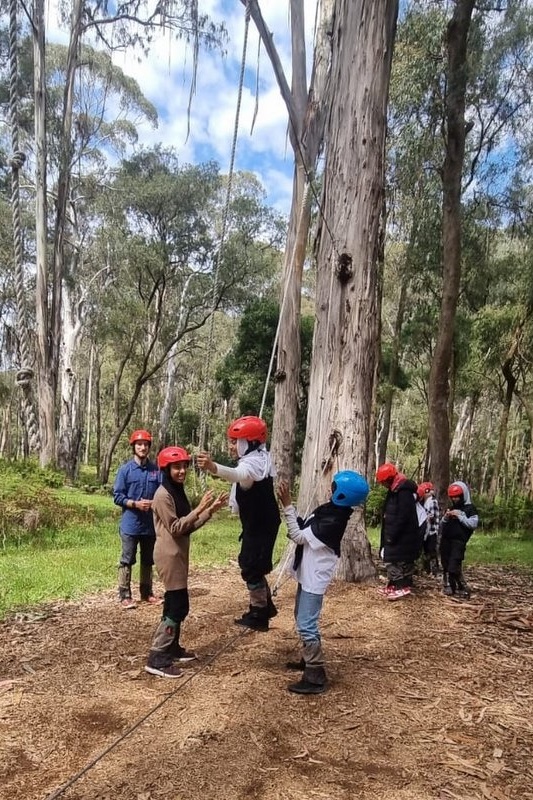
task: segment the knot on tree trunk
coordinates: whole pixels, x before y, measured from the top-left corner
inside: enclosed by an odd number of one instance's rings
[[[336,271],[339,282],[344,285],[353,277],[352,261],[352,256],[347,253],[340,253]]]

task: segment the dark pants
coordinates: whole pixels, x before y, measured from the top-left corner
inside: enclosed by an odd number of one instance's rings
[[[389,562],[385,563],[389,585],[393,585],[397,588],[403,588],[412,586],[415,567],[414,562],[399,561],[395,562]]]
[[[438,565],[437,544],[437,534],[431,534],[426,537],[423,542],[422,565],[425,572],[435,575],[438,573],[439,563]]]
[[[153,552],[156,539],[155,535],[143,534],[145,535],[130,535],[120,532],[122,547],[120,562],[120,566],[133,566],[136,562],[137,547],[139,546],[140,552],[140,565],[153,566]]]
[[[140,590],[141,598],[147,600],[153,593],[152,582],[153,553],[155,542],[155,535],[130,535],[120,532],[122,548],[119,566],[119,596],[121,600],[131,597],[131,577],[132,567],[136,562],[137,546],[140,550]]]
[[[440,546],[440,553],[442,568],[444,572],[452,574],[460,574],[462,570],[462,563],[464,559],[466,548],[466,543],[460,540],[442,538]]]

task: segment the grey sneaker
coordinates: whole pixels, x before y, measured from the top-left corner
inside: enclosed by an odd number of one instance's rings
[[[186,650],[184,647],[178,646],[176,651],[173,656],[173,660],[181,663],[185,663],[193,661],[197,659],[197,656],[194,652]]]
[[[156,667],[148,665],[145,666],[145,671],[150,674],[160,677],[167,678],[178,678],[182,677],[184,673],[176,665],[172,664],[168,666]]]

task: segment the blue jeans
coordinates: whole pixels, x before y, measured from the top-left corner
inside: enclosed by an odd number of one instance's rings
[[[318,624],[323,602],[323,595],[306,592],[299,583],[296,595],[294,613],[298,633],[304,642],[312,642],[316,641],[320,642],[320,636]]]

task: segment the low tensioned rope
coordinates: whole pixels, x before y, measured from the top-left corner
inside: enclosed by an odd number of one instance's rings
[[[61,796],[64,792],[72,786],[106,756],[144,723],[149,718],[179,692],[189,683],[215,661],[218,657],[232,646],[232,644],[247,634],[251,630],[246,628],[233,637],[201,666],[198,670],[196,670],[160,701],[148,712],[117,739],[108,746],[104,750],[64,784],[51,794],[47,796],[46,800],[55,800]]]
[[[25,155],[19,148],[18,101],[18,78],[17,27],[17,0],[10,0],[9,41],[9,59],[10,69],[9,92],[9,109],[11,133],[12,154],[10,158],[11,176],[11,201],[14,251],[14,265],[18,335],[20,348],[21,365],[16,375],[16,381],[21,390],[22,397],[23,417],[27,433],[30,450],[37,451],[39,444],[39,431],[34,406],[32,384],[34,374],[31,365],[25,298],[21,215],[20,200],[20,187],[19,172],[25,161]]]
[[[199,432],[199,444],[201,449],[206,446],[207,412],[209,389],[210,367],[214,336],[215,314],[218,303],[219,275],[221,257],[227,231],[230,204],[232,191],[234,168],[244,81],[250,17],[249,5],[247,2],[245,12],[245,21],[243,45],[233,137],[227,183],[226,198],[223,213],[221,234],[214,267],[212,294],[212,301],[205,370],[205,374]]]

